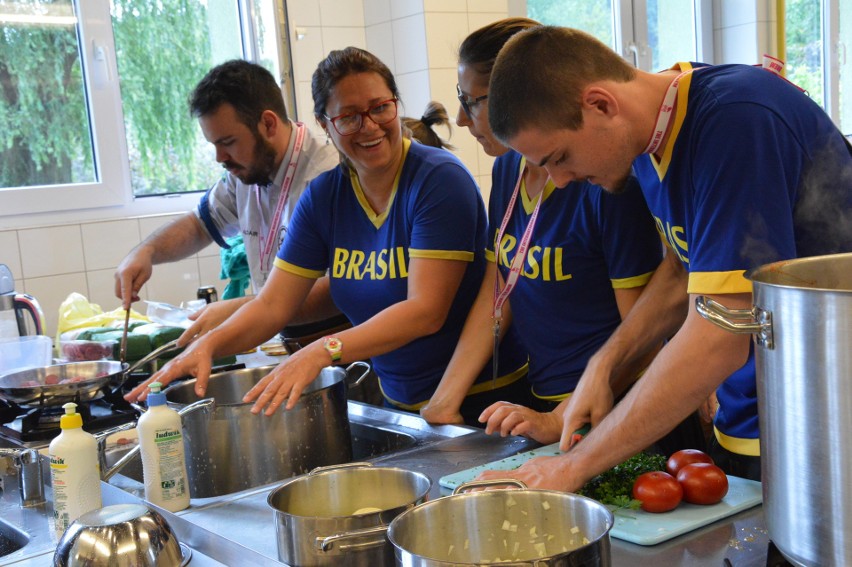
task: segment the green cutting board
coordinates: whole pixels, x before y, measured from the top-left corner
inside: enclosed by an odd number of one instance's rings
[[[762,494],[761,483],[728,475],[729,487],[728,492],[721,502],[715,505],[705,506],[682,503],[673,511],[657,514],[636,510],[617,510],[614,514],[614,524],[610,535],[619,539],[645,546],[655,545],[762,503]],[[439,484],[443,487],[452,490],[461,484],[472,480],[484,470],[513,470],[532,458],[542,456],[552,456],[560,454],[558,442],[496,461],[447,475],[439,479]]]

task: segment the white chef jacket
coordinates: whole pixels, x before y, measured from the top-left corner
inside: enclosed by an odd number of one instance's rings
[[[292,157],[296,138],[296,124],[291,121],[292,131],[287,151],[272,182],[268,185],[246,185],[230,173],[226,171],[218,182],[211,187],[201,200],[195,212],[214,241],[221,246],[227,248],[225,239],[241,234],[245,244],[246,254],[254,293],[258,293],[270,273],[261,269],[261,254],[278,201],[287,169]],[[280,226],[274,228],[280,233],[271,251],[270,266],[281,244],[297,201],[310,181],[319,174],[338,165],[339,155],[335,147],[314,135],[306,126],[306,132],[289,194],[280,218]]]

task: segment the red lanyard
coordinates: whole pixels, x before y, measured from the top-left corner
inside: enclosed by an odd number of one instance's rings
[[[277,247],[277,241],[276,236],[280,233],[278,229],[283,210],[288,198],[305,137],[307,129],[303,123],[296,122],[296,137],[293,152],[286,171],[278,201],[268,230],[265,243],[259,242],[260,250],[260,269],[266,274],[269,270],[271,256]],[[264,207],[260,201],[260,192],[257,188],[257,198],[259,207]]]
[[[654,154],[658,149],[668,128],[676,104],[679,82],[684,76],[692,72],[692,68],[682,72],[674,78],[668,87],[665,95],[661,104],[654,130],[647,146],[643,152],[645,154]]]
[[[544,188],[538,195],[535,208],[520,241],[515,255],[510,265],[509,272],[503,289],[499,290],[499,277],[495,277],[495,283],[494,302],[492,315],[497,325],[502,316],[502,308],[516,284],[522,269],[543,198]],[[519,176],[511,198],[509,202],[500,227],[495,244],[495,264],[499,266],[500,250],[504,233],[513,211],[520,189],[521,184],[526,168],[524,168]]]
[[[492,358],[492,383],[496,381],[498,374],[498,361],[500,326],[502,315],[502,308],[516,284],[522,269],[544,195],[545,188],[539,193],[535,208],[519,243],[514,257],[510,265],[509,273],[506,279],[504,288],[499,290],[499,263],[503,236],[515,205],[526,168],[525,166],[521,171],[505,213],[494,245],[495,259],[495,269],[494,300],[492,314],[494,324],[493,328],[494,340]]]

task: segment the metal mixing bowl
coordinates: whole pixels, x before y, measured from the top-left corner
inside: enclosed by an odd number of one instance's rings
[[[54,567],[92,566],[105,567],[174,567],[186,565],[190,558],[191,550],[179,543],[171,528],[161,514],[141,504],[118,504],[97,509],[84,514],[70,525],[61,538],[54,556]]]

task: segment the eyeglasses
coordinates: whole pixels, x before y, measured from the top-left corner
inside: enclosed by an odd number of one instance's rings
[[[397,117],[397,105],[398,101],[395,97],[378,103],[371,106],[365,111],[342,114],[334,117],[325,116],[332,124],[335,129],[339,134],[344,136],[353,134],[357,132],[362,128],[364,117],[369,117],[375,124],[380,125],[386,124]]]
[[[474,108],[480,103],[488,98],[487,94],[472,98],[467,98],[465,94],[462,91],[459,85],[457,83],[457,96],[462,108],[469,119],[473,119],[472,113]]]

